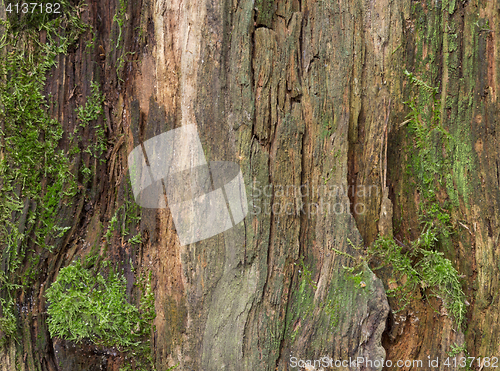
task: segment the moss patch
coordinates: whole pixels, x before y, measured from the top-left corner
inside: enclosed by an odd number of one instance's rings
[[[61,1],[61,14],[7,12],[7,19],[1,22],[4,35],[0,49],[0,118],[1,125],[0,138],[0,242],[2,257],[0,276],[1,287],[0,294],[0,331],[4,333],[0,342],[5,343],[16,332],[15,313],[16,291],[34,280],[37,258],[28,258],[36,247],[53,251],[55,241],[60,241],[69,229],[68,222],[57,216],[62,207],[70,203],[77,192],[75,179],[72,173],[69,155],[59,148],[59,142],[62,137],[62,128],[60,123],[51,118],[47,110],[49,97],[43,96],[46,74],[56,63],[58,55],[67,53],[69,47],[87,27],[76,15],[76,9],[66,1]],[[40,41],[40,34],[45,34],[45,42]]]
[[[155,317],[154,302],[154,296],[149,282],[143,280],[139,281],[142,294],[137,307],[127,302],[125,277],[111,269],[106,276],[84,268],[80,262],[76,261],[71,265],[61,269],[56,280],[46,291],[46,296],[49,302],[48,313],[48,321],[49,331],[52,337],[57,337],[78,343],[85,339],[102,346],[116,346],[121,349],[134,353],[136,366],[153,366],[149,355],[149,338],[152,322]]]
[[[411,185],[410,190],[418,200],[418,219],[420,223],[419,234],[417,238],[404,244],[398,243],[392,238],[379,236],[368,251],[368,260],[373,258],[392,268],[392,287],[387,294],[399,297],[399,310],[404,309],[414,291],[419,288],[441,297],[446,310],[454,319],[458,327],[462,326],[466,311],[466,299],[458,272],[450,260],[445,257],[445,252],[448,256],[454,250],[451,237],[454,232],[451,210],[459,206],[451,174],[455,138],[441,125],[441,101],[438,96],[439,89],[419,79],[410,72],[405,71],[414,93],[412,98],[405,103],[411,109],[406,119],[408,147],[406,151],[408,156],[406,176],[406,182]]]

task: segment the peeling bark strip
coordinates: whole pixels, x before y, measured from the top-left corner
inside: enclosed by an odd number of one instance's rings
[[[152,356],[157,371],[178,365],[178,370],[290,370],[292,356],[302,360],[356,358],[398,360],[446,359],[451,351],[459,356],[498,356],[500,323],[499,292],[500,181],[499,62],[500,9],[496,1],[281,0],[197,1],[90,1],[78,11],[83,20],[92,26],[46,76],[45,91],[51,116],[60,122],[65,132],[58,146],[67,151],[75,144],[81,152],[75,155],[72,171],[79,185],[75,200],[59,208],[57,216],[71,227],[52,253],[31,244],[22,263],[35,271],[31,287],[15,290],[17,333],[0,352],[0,370],[116,370],[132,361],[114,350],[49,338],[44,291],[55,279],[59,270],[76,258],[99,253],[125,270],[128,295],[135,296],[134,273],[152,272],[157,317],[152,335]],[[140,220],[125,217],[133,199],[128,180],[127,156],[139,144],[162,133],[189,124],[196,125],[207,161],[233,161],[240,165],[250,199],[255,183],[261,189],[274,189],[266,201],[296,206],[329,203],[352,206],[343,213],[251,213],[236,227],[204,241],[180,247],[170,210],[140,209]],[[342,268],[354,266],[379,233],[392,235],[404,250],[420,235],[419,205],[423,196],[417,184],[415,137],[406,124],[409,109],[403,102],[428,98],[420,86],[438,87],[436,118],[448,134],[449,152],[440,146],[442,137],[430,137],[426,163],[450,163],[444,183],[435,188],[436,204],[449,211],[453,233],[435,245],[462,275],[468,307],[464,328],[458,329],[445,311],[445,303],[427,287],[418,288],[401,312],[397,297],[386,297],[386,290],[394,287],[392,269],[362,266],[357,281]],[[85,103],[91,92],[91,82],[100,82],[105,99],[103,116],[95,122],[105,128],[107,147],[101,157],[92,156],[84,150],[99,137],[98,128],[89,124],[72,143],[70,136],[79,125],[75,109]],[[306,184],[312,189],[338,191],[276,194],[279,185],[298,190]],[[339,366],[341,370],[381,370],[379,364]],[[114,214],[128,234],[116,230],[105,238]],[[419,87],[409,83],[405,70],[420,80]],[[142,235],[140,245],[129,242],[137,234]],[[434,370],[456,370],[441,363]],[[429,107],[419,106],[422,121]],[[356,190],[377,185],[376,192]],[[0,5],[0,16],[6,18],[5,5]],[[363,213],[355,211],[353,205],[363,205]],[[393,102],[389,115],[386,102]]]

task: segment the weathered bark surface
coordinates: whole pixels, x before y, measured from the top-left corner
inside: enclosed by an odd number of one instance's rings
[[[498,104],[500,1],[275,1],[146,1],[128,2],[121,47],[116,47],[119,29],[113,18],[119,4],[90,1],[81,16],[94,28],[98,46],[89,54],[84,45],[93,35],[83,34],[76,48],[60,59],[45,87],[54,97],[49,110],[69,134],[77,124],[75,109],[90,93],[90,81],[100,81],[106,94],[105,115],[110,146],[104,162],[95,161],[96,171],[72,204],[59,212],[71,229],[52,254],[44,251],[38,267],[40,272],[33,290],[18,293],[19,306],[30,309],[19,313],[19,335],[0,354],[0,370],[73,370],[114,369],[123,364],[122,354],[83,345],[73,345],[48,336],[43,290],[53,282],[59,269],[98,246],[115,211],[132,197],[127,181],[127,154],[142,141],[190,122],[197,125],[207,161],[226,160],[241,164],[251,211],[243,223],[217,237],[180,247],[170,210],[141,209],[141,223],[129,225],[144,235],[141,246],[127,244],[117,232],[106,253],[111,260],[121,263],[133,283],[131,265],[153,273],[156,313],[153,353],[158,371],[179,363],[180,370],[288,370],[290,357],[305,359],[358,357],[421,360],[447,357],[451,345],[465,341],[471,356],[498,356],[499,342],[498,264],[500,175]],[[441,91],[442,123],[455,140],[451,175],[460,206],[453,211],[455,233],[443,251],[465,277],[464,288],[469,303],[464,335],[448,316],[437,313],[443,301],[417,293],[403,312],[389,315],[389,305],[397,307],[395,299],[386,300],[389,274],[381,270],[379,279],[366,266],[361,287],[342,268],[357,263],[338,251],[358,257],[362,252],[351,246],[367,246],[377,238],[383,185],[380,170],[385,118],[389,111],[387,184],[393,208],[394,235],[401,240],[418,238],[418,192],[411,188],[406,172],[408,160],[404,102],[414,93],[404,74],[405,68]],[[366,192],[324,192],[324,188],[349,186],[366,186]],[[94,159],[82,152],[75,162],[75,171]],[[96,137],[91,125],[83,135],[86,141]],[[116,65],[121,55],[127,61],[117,76]],[[285,190],[303,186],[303,193],[294,195]],[[65,149],[69,141],[65,134],[60,145]],[[286,204],[295,212],[280,212]],[[380,368],[348,367],[352,370]],[[333,212],[324,213],[329,203]]]

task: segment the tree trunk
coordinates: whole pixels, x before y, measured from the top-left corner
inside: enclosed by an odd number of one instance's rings
[[[151,355],[157,371],[177,365],[179,370],[287,370],[300,360],[349,360],[335,369],[348,370],[415,369],[458,370],[458,365],[444,365],[449,356],[495,357],[499,346],[499,270],[500,134],[498,108],[500,2],[483,0],[363,1],[197,1],[112,1],[105,3],[91,0],[77,12],[89,27],[47,73],[44,89],[49,114],[62,125],[63,134],[57,146],[67,154],[79,189],[69,202],[59,202],[57,218],[65,234],[49,233],[50,251],[30,238],[18,273],[34,272],[30,282],[14,291],[16,331],[6,339],[0,355],[0,370],[115,370],[130,363],[130,354],[85,342],[75,343],[49,335],[46,290],[56,280],[59,270],[79,257],[96,255],[124,270],[129,298],[138,297],[133,284],[141,274],[151,272],[156,315],[151,336]],[[244,178],[249,211],[243,222],[211,238],[181,247],[170,208],[137,210],[138,219],[126,217],[135,204],[129,178],[128,154],[150,138],[187,124],[195,123],[207,161],[238,162]],[[449,228],[450,234],[438,234],[432,249],[443,253],[460,275],[466,311],[462,326],[447,308],[450,300],[425,282],[412,289],[405,305],[388,290],[403,286],[407,276],[398,277],[396,267],[379,256],[372,259],[369,250],[379,234],[388,235],[407,254],[425,231],[422,215],[429,216],[434,205],[450,220],[431,227]],[[71,135],[79,126],[78,107],[84,106],[92,94],[92,82],[98,82],[104,98],[101,114],[74,137],[81,152],[70,156]],[[12,190],[24,205],[9,217],[19,229],[25,213],[37,207],[22,187]],[[107,145],[101,155],[84,151],[99,139],[98,127],[104,127]],[[418,256],[413,256],[412,266],[423,269]],[[129,241],[136,234],[143,236],[140,245]],[[359,357],[371,360],[372,364],[351,362]],[[111,228],[114,215],[122,228]],[[2,282],[2,298],[7,298],[7,288]],[[396,368],[397,360],[413,362]],[[3,262],[11,253],[3,247]],[[80,169],[92,169],[87,178]],[[439,366],[427,363],[439,357]],[[46,181],[39,192],[48,193]],[[413,111],[418,119],[406,119]]]

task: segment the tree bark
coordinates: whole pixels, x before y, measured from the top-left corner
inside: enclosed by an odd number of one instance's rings
[[[395,1],[305,1],[128,1],[123,26],[113,20],[121,3],[90,1],[80,14],[95,33],[95,49],[85,48],[94,35],[88,30],[46,78],[45,92],[52,95],[49,111],[64,127],[60,148],[69,149],[69,134],[78,125],[75,110],[90,94],[92,81],[99,81],[105,94],[104,113],[98,122],[107,124],[108,149],[101,162],[82,152],[74,162],[74,174],[82,165],[95,166],[90,181],[82,186],[72,205],[60,207],[59,216],[70,228],[52,252],[35,250],[40,255],[34,287],[17,291],[18,316],[18,332],[0,353],[0,370],[71,370],[116,369],[125,362],[123,354],[49,337],[44,292],[56,278],[59,269],[103,246],[103,239],[113,214],[133,198],[128,181],[128,154],[147,139],[183,125],[196,124],[207,161],[232,161],[241,165],[250,211],[244,221],[226,232],[193,244],[180,247],[170,209],[140,209],[140,222],[125,221],[131,230],[141,233],[144,242],[134,246],[115,231],[105,256],[125,270],[130,289],[138,272],[152,271],[156,315],[152,346],[155,367],[161,371],[178,364],[179,370],[289,370],[291,358],[314,360],[326,356],[333,359],[412,360],[445,359],[454,345],[465,344],[470,356],[498,357],[499,312],[497,255],[500,232],[500,132],[498,114],[500,2],[483,0]],[[468,304],[464,328],[460,330],[443,310],[444,301],[424,289],[415,291],[407,306],[400,312],[397,299],[385,296],[391,284],[391,272],[362,264],[366,249],[378,236],[384,187],[389,190],[384,205],[393,210],[390,226],[395,238],[403,243],[417,239],[421,230],[418,214],[420,195],[408,171],[414,143],[404,122],[410,109],[404,104],[419,92],[407,79],[405,70],[431,86],[439,86],[440,122],[454,140],[448,155],[437,149],[434,157],[451,159],[451,188],[439,190],[438,200],[455,197],[458,203],[451,211],[453,230],[450,240],[436,244],[462,276]],[[361,285],[343,267],[353,267],[360,263]],[[378,370],[383,367],[350,364],[337,369]],[[387,134],[387,179],[381,180],[385,140]],[[93,126],[86,128],[81,141],[93,141],[97,135]],[[439,370],[458,369],[439,363]],[[419,367],[407,366],[393,369],[414,370]]]

